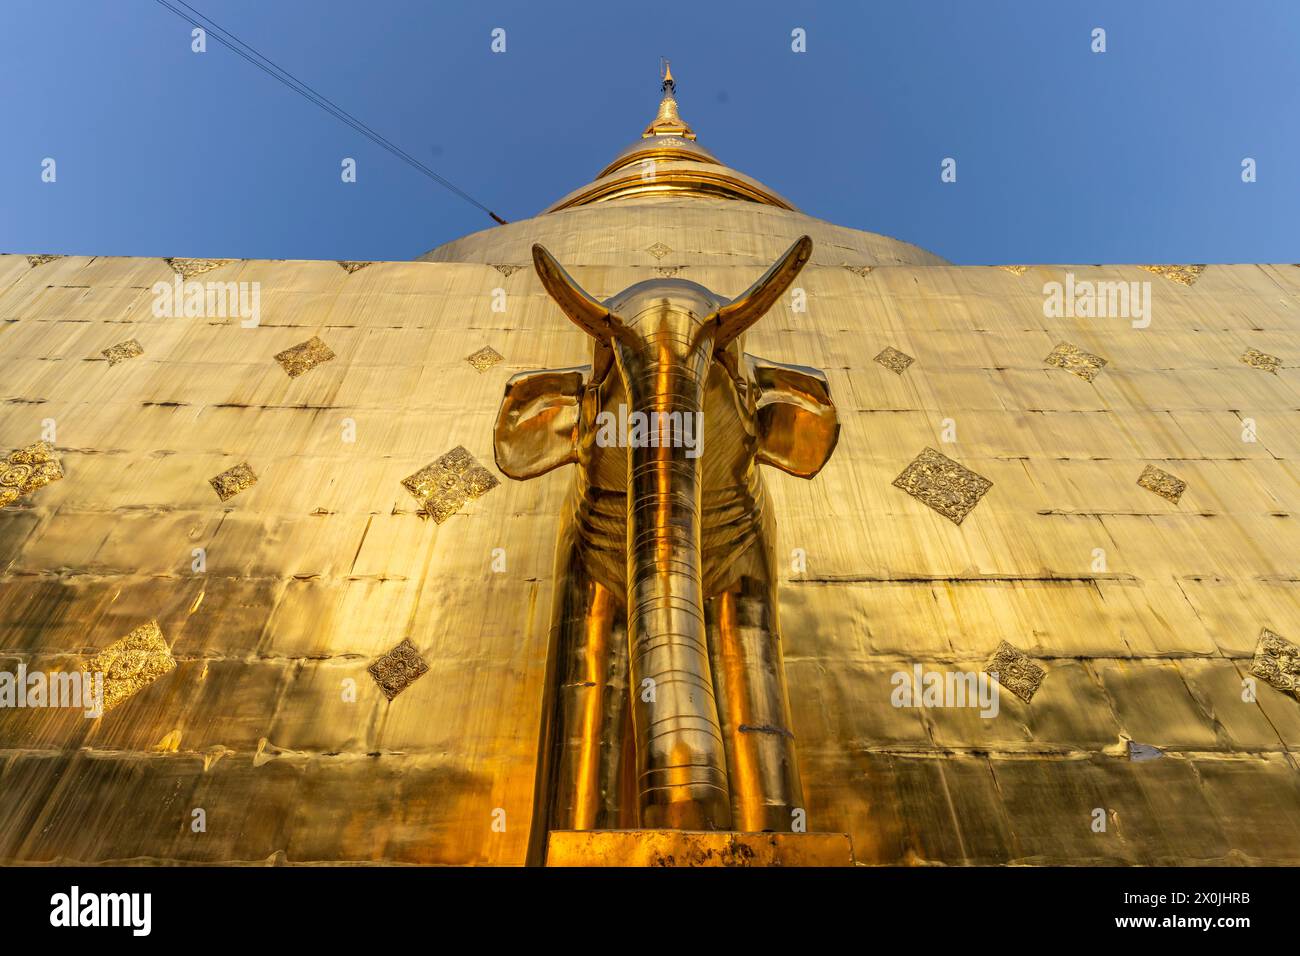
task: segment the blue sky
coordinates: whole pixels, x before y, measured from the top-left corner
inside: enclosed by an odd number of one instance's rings
[[[1300,1],[962,0],[653,3],[604,0],[417,2],[413,0],[189,0],[194,6],[513,222],[531,215],[593,175],[648,123],[658,102],[657,57],[672,58],[682,114],[716,156],[782,193],[811,216],[912,241],[957,263],[1300,262]],[[204,55],[190,52],[190,26],[152,0],[5,0],[0,15],[0,83],[7,92],[0,163],[0,252],[116,255],[406,260],[451,239],[492,225],[484,215],[211,40]],[[341,158],[357,159],[358,182],[340,182]],[[957,183],[939,182],[943,158],[957,159]],[[1092,28],[1107,30],[1107,53],[1090,52]],[[791,52],[791,30],[807,30],[807,53]],[[1258,182],[1240,181],[1244,157],[1256,159]],[[490,33],[506,29],[506,53],[492,54]],[[45,157],[57,161],[57,182],[40,181]]]

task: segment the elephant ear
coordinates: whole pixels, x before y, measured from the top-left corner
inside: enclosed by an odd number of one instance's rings
[[[774,362],[746,354],[751,379],[759,389],[756,404],[759,447],[756,460],[805,479],[814,477],[828,461],[838,441],[839,429],[837,411],[830,397],[827,379],[822,372],[811,368]]]
[[[516,374],[508,380],[494,431],[494,452],[497,468],[512,479],[527,480],[577,460],[577,433],[583,392],[592,366],[581,366],[573,368],[533,371]]]

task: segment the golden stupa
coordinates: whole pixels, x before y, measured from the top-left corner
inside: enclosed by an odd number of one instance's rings
[[[409,263],[0,255],[0,523],[0,671],[104,673],[103,714],[43,705],[0,706],[0,863],[423,863],[1283,864],[1300,862],[1300,518],[1300,391],[1291,368],[1300,342],[1300,270],[1291,265],[959,266],[897,239],[821,222],[708,152],[679,114],[670,73],[656,119],[596,177],[534,217],[454,240]],[[548,700],[558,691],[549,620],[566,579],[555,563],[573,469],[515,482],[502,469],[498,416],[512,375],[592,363],[593,348],[534,270],[537,243],[596,304],[648,280],[682,280],[736,297],[807,236],[812,259],[744,337],[744,353],[823,374],[838,417],[838,443],[815,477],[766,465],[790,725],[803,792],[797,825],[654,829],[593,802],[567,830],[547,823]],[[998,711],[898,699],[899,676],[997,673]],[[1150,297],[1133,317],[1044,308],[1050,285]]]

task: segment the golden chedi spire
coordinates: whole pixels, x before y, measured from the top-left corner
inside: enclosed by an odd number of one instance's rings
[[[696,140],[696,134],[681,118],[678,112],[675,97],[675,82],[671,73],[670,64],[664,60],[661,88],[663,95],[657,115],[642,134],[643,138],[665,135],[670,136],[679,136],[688,140]]]
[[[544,211],[550,212],[594,203],[636,198],[699,198],[740,200],[794,210],[789,202],[756,180],[721,163],[711,152],[696,141],[696,132],[680,117],[675,96],[676,83],[666,59],[661,70],[661,100],[657,114],[638,139],[618,153],[598,174],[594,181],[571,192]]]

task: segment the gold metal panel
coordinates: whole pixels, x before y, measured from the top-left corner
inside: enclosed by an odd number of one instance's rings
[[[1260,680],[1255,704],[1241,700],[1263,625],[1294,638],[1300,600],[1292,555],[1300,552],[1300,386],[1285,366],[1266,376],[1239,359],[1249,347],[1282,358],[1294,347],[1300,272],[1292,266],[1214,265],[1189,286],[1153,281],[1153,324],[1044,318],[1039,285],[996,268],[954,268],[915,246],[749,201],[633,198],[570,209],[464,237],[413,263],[377,263],[352,276],[330,262],[234,261],[222,275],[262,283],[264,322],[257,330],[151,318],[140,297],[174,273],[159,259],[70,256],[34,269],[24,256],[0,256],[0,380],[0,436],[29,443],[49,416],[59,423],[57,455],[70,476],[0,511],[0,651],[10,660],[85,655],[152,617],[174,643],[177,668],[102,723],[113,747],[37,713],[31,738],[10,712],[0,713],[0,861],[61,861],[523,863],[529,829],[562,478],[507,484],[442,523],[419,521],[396,479],[427,464],[430,447],[486,450],[502,382],[463,360],[488,339],[518,368],[567,367],[589,361],[588,347],[527,271],[514,276],[506,321],[482,307],[501,278],[493,263],[528,263],[532,242],[544,242],[589,289],[610,294],[653,274],[647,246],[663,241],[692,279],[732,296],[805,231],[820,250],[801,276],[810,311],[779,305],[745,339],[751,353],[826,369],[842,420],[839,450],[814,483],[768,471],[794,732],[811,828],[850,833],[860,863],[1300,863],[1299,701]],[[1006,693],[997,719],[889,706],[893,670],[983,667],[991,643],[1005,636],[1051,673],[1030,706]],[[939,521],[890,487],[902,464],[928,443],[998,485],[971,526]],[[318,329],[340,356],[292,387],[266,364],[293,326]],[[134,809],[166,798],[228,808],[233,825],[196,842]],[[409,635],[431,670],[388,707],[364,668]],[[150,374],[86,375],[81,359],[129,335],[149,344]],[[260,462],[258,495],[227,512],[203,483],[238,457]],[[1041,359],[1063,339],[1110,361],[1090,387],[1072,387]],[[1159,501],[1133,480],[1151,462],[1195,486],[1195,510]],[[1036,278],[1150,282],[1141,266],[1033,266]],[[883,375],[870,360],[884,341],[925,358],[926,375]],[[1122,842],[1075,825],[1100,804],[1122,821]],[[1170,759],[1130,763],[1125,740],[1163,748]],[[355,446],[338,441],[343,417],[358,422]],[[939,445],[941,419],[955,419],[957,443]],[[207,547],[207,573],[191,571],[193,547]],[[1244,415],[1257,420],[1257,442],[1240,441]],[[357,703],[339,700],[344,678],[358,682]],[[493,548],[505,549],[505,572],[491,571]],[[864,282],[843,261],[873,266]]]
[[[691,250],[680,257],[679,264],[689,265],[702,284],[728,294],[738,294],[752,278],[752,267],[766,268],[799,234],[811,235],[815,247],[812,269],[821,263],[822,249],[841,248],[844,255],[869,266],[947,265],[942,258],[904,241],[838,226],[800,213],[763,204],[719,199],[665,196],[572,207],[466,236],[424,254],[419,260],[458,265],[530,262],[532,244],[542,242],[561,262],[578,264],[581,279],[593,294],[612,295],[633,281],[628,263],[654,264],[641,257],[647,247],[659,242],[673,250]],[[818,295],[835,295],[858,316],[873,303],[862,297],[862,282],[837,266],[843,280],[841,285],[823,273],[818,276]],[[535,309],[524,313],[532,318],[528,328],[543,328],[566,339],[563,326],[553,326],[545,317],[554,314],[544,300],[535,300]],[[578,362],[586,359],[581,343],[568,339],[571,353]],[[1041,295],[1031,300],[1039,322],[1043,322]],[[900,290],[915,299],[916,284],[899,284]],[[908,329],[898,320],[893,327],[897,342]],[[490,290],[479,278],[475,287],[479,296]],[[1005,287],[978,290],[989,295],[1005,293]],[[451,328],[464,328],[464,314],[460,312]],[[948,293],[955,291],[950,280],[941,286]],[[541,293],[540,287],[530,282],[530,293]],[[402,264],[385,264],[391,269],[403,269]],[[610,230],[618,232],[611,242]]]

